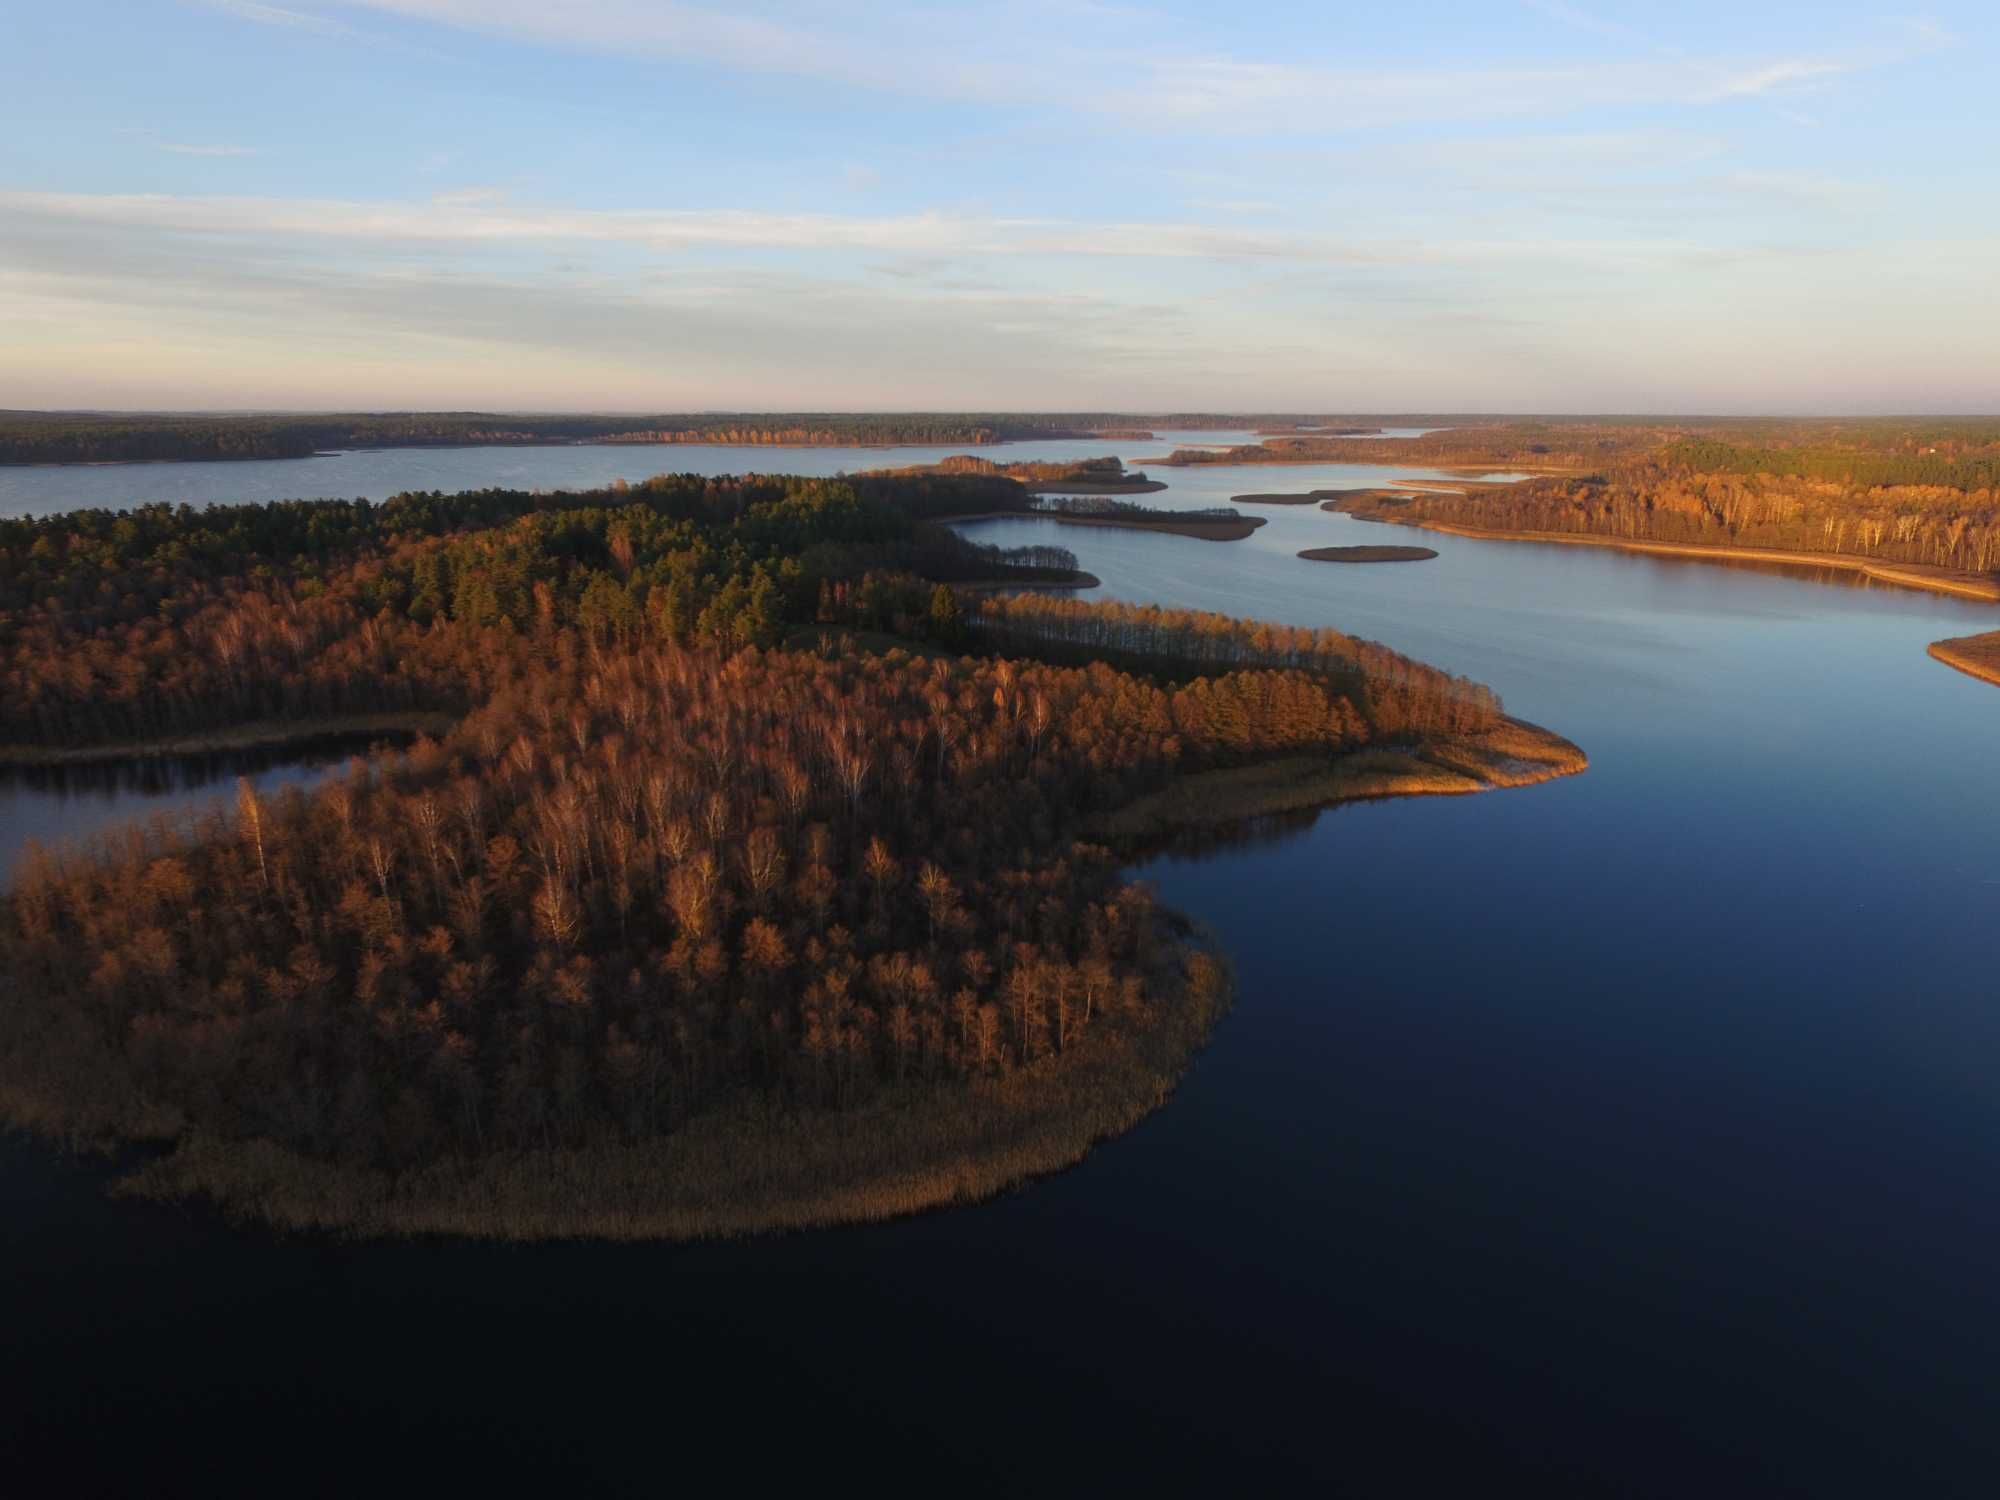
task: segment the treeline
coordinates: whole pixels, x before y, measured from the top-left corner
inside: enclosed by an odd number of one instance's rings
[[[1325,435],[1266,436],[1257,444],[1220,449],[1177,449],[1159,462],[1175,466],[1234,465],[1265,463],[1388,463],[1418,466],[1557,467],[1570,468],[1599,466],[1653,451],[1678,433],[1677,427],[1659,424],[1573,423],[1516,423],[1450,428],[1403,440]]]
[[[1755,547],[1861,556],[1981,573],[2000,571],[2000,489],[1967,490],[1942,486],[1896,485],[1868,488],[1823,479],[1755,474],[1705,473],[1645,463],[1600,476],[1542,479],[1462,493],[1428,492],[1402,497],[1369,492],[1341,507],[1373,519],[1444,522],[1491,530],[1575,534],[1693,545]]]
[[[873,446],[987,444],[1000,442],[1149,434],[1155,425],[1189,429],[1320,423],[1326,419],[1295,414],[965,413],[807,413],[581,414],[449,412],[284,414],[137,414],[4,411],[0,413],[0,463],[54,463],[303,458],[323,449],[596,442],[676,444]]]
[[[1203,960],[1190,969],[1141,889],[1119,884],[1110,851],[1073,842],[1086,814],[1162,786],[1173,774],[1273,754],[1326,753],[1366,741],[1368,726],[1322,674],[1250,670],[1166,686],[1101,665],[716,651],[647,644],[607,653],[570,628],[529,651],[457,730],[308,795],[240,796],[235,815],[195,839],[136,829],[96,859],[32,857],[0,911],[0,1051],[75,1128],[196,1130],[209,1140],[269,1142],[311,1158],[396,1171],[495,1152],[590,1148],[652,1139],[697,1117],[853,1109],[889,1091],[940,1090],[1132,1044],[1167,1011],[1217,987]],[[478,630],[439,626],[479,651]]]
[[[1111,517],[1137,522],[1227,521],[1240,519],[1242,514],[1231,506],[1185,508],[1169,510],[1143,505],[1108,495],[1086,494],[1081,495],[1054,494],[1035,497],[1028,508],[1031,512],[1086,517]]]
[[[984,444],[1016,439],[1090,436],[1068,418],[1002,414],[725,413],[696,415],[431,413],[331,414],[306,416],[131,415],[0,412],[0,463],[51,463],[300,458],[327,449],[594,442],[681,444],[858,446]]]
[[[405,495],[386,502],[292,502],[201,510],[161,507],[0,522],[0,745],[77,746],[171,737],[255,717],[308,718],[409,709],[458,710],[479,699],[511,658],[506,639],[544,640],[573,627],[598,644],[644,640],[735,647],[775,644],[790,626],[822,619],[826,583],[875,579],[923,599],[909,626],[923,633],[932,581],[1059,581],[1075,575],[1073,555],[1050,547],[1017,552],[973,543],[921,515],[985,505],[981,480],[869,481],[666,476],[580,496],[490,490],[457,496]],[[433,633],[441,625],[466,626],[484,638]]]
[[[1670,445],[1660,456],[1663,464],[1699,473],[1815,479],[1866,489],[1911,486],[1947,488],[1966,492],[2000,490],[2000,452],[1968,455],[1934,452],[1879,452],[1853,449],[1744,447],[1729,443],[1691,440]]]
[[[1368,736],[1392,738],[1485,733],[1501,724],[1500,700],[1488,688],[1405,657],[1384,646],[1325,628],[1292,627],[1198,611],[1119,603],[1091,604],[1038,594],[984,599],[967,623],[994,650],[1076,660],[1107,660],[1169,679],[1260,672],[1299,673],[1326,683],[1352,706]]]

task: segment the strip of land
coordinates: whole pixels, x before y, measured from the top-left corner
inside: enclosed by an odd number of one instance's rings
[[[1181,830],[1365,799],[1421,795],[1460,795],[1498,788],[1527,786],[1580,773],[1588,768],[1588,757],[1576,744],[1540,726],[1510,718],[1485,735],[1439,738],[1413,746],[1367,750],[1335,758],[1295,757],[1190,775],[1095,820],[1091,832],[1116,841],[1163,838]]]
[[[1976,635],[1943,640],[1929,645],[1928,652],[1932,657],[1959,671],[2000,686],[2000,630]]]
[[[1327,547],[1303,550],[1296,555],[1303,560],[1343,563],[1376,563],[1417,561],[1435,559],[1439,554],[1433,549],[1423,547],[1356,545]]]
[[[291,720],[265,720],[196,733],[73,747],[13,744],[0,746],[0,765],[49,767],[120,762],[130,760],[274,750],[322,740],[357,740],[371,736],[439,735],[453,727],[459,716],[437,712],[412,711],[400,713],[378,713]]]
[[[1299,493],[1256,493],[1231,496],[1231,504],[1298,505],[1311,505],[1318,497],[1316,492]]]

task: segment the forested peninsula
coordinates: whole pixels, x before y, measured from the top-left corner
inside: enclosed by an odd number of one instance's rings
[[[1071,1162],[1163,1101],[1229,997],[1226,959],[1119,873],[1120,861],[1179,825],[1364,796],[1517,784],[1583,769],[1574,745],[1506,718],[1490,692],[1362,640],[1195,613],[961,593],[953,584],[1061,582],[1076,566],[1060,549],[979,548],[936,523],[1022,489],[987,475],[847,479],[673,477],[590,493],[465,495],[72,515],[0,523],[0,741],[59,754],[369,713],[423,729],[308,793],[240,796],[201,828],[134,827],[92,849],[33,852],[0,905],[0,1110],[10,1122],[78,1143],[157,1142],[122,1191],[207,1198],[264,1223],[347,1232],[684,1238],[875,1218],[978,1197]]]

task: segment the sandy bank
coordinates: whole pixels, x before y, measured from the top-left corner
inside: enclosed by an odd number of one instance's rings
[[[1982,634],[1938,641],[1926,648],[1932,657],[1961,672],[2000,686],[2000,630]]]

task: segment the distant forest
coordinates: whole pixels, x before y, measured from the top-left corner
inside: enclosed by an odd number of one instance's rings
[[[982,445],[1010,441],[1088,437],[1136,423],[1191,429],[1230,428],[1266,421],[1317,421],[1313,418],[1176,413],[1140,417],[1115,413],[808,413],[562,414],[449,412],[312,414],[113,414],[0,411],[0,463],[16,464],[301,458],[332,449],[514,444],[542,445],[584,442],[798,446]]]

